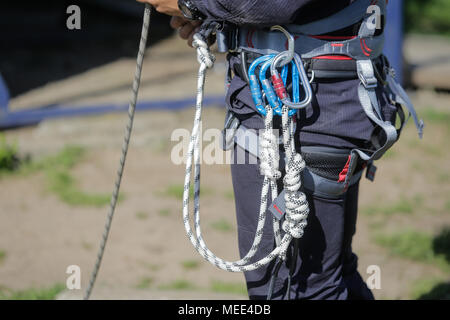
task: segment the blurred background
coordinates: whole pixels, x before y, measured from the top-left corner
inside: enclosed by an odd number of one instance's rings
[[[82,291],[65,291],[67,266],[80,265],[84,289],[94,263],[118,163],[129,97],[142,21],[143,6],[131,0],[87,0],[83,1],[30,1],[0,2],[0,299],[68,299],[81,297]],[[388,53],[396,66],[420,115],[426,122],[424,140],[418,140],[413,123],[404,130],[402,138],[379,163],[375,184],[363,179],[361,183],[358,227],[353,249],[359,256],[360,272],[364,279],[368,279],[367,266],[378,265],[381,269],[381,289],[373,290],[377,299],[450,299],[450,88],[450,2],[445,0],[410,0],[389,2],[394,23],[388,25],[389,36],[403,41],[387,40]],[[92,297],[99,299],[246,299],[243,276],[217,270],[199,257],[185,236],[181,215],[184,168],[173,164],[170,158],[172,148],[171,133],[178,128],[191,129],[197,65],[195,54],[168,26],[169,18],[153,13],[137,116],[119,204],[98,281]],[[233,193],[228,165],[203,166],[202,203],[204,234],[213,251],[229,260],[238,257]],[[204,116],[204,128],[222,128],[225,111],[223,105],[225,64],[223,55],[218,55],[216,66],[208,75],[206,91],[208,107]],[[68,30],[66,8],[74,3],[81,8],[81,30]]]

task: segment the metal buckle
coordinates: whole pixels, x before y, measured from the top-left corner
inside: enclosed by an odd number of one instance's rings
[[[358,76],[362,83],[366,89],[375,89],[378,85],[378,81],[373,72],[370,74],[366,73],[365,71],[358,68]],[[372,69],[373,71],[373,66]]]

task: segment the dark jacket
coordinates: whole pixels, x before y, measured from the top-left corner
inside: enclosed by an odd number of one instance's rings
[[[301,24],[316,20],[330,15],[342,9],[351,3],[353,0],[251,0],[194,0],[200,10],[209,17],[218,20],[225,21],[239,25],[254,25],[265,26],[277,24],[297,23]]]

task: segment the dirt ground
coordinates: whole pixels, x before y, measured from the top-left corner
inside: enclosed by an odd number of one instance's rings
[[[172,130],[192,127],[193,108],[175,112],[161,111],[142,112],[137,115],[122,190],[124,197],[118,206],[106,252],[93,298],[120,299],[190,299],[242,298],[243,276],[218,270],[201,259],[187,240],[181,218],[181,202],[178,191],[184,180],[184,166],[171,163],[170,152],[175,143],[170,140]],[[418,142],[411,121],[400,141],[385,159],[381,160],[375,184],[363,179],[360,194],[360,209],[357,234],[354,240],[354,251],[359,255],[360,271],[364,279],[368,279],[367,266],[379,265],[382,272],[381,290],[373,290],[378,299],[409,299],[417,281],[433,278],[450,280],[450,275],[434,264],[412,261],[392,254],[389,249],[376,244],[373,237],[378,233],[409,229],[436,234],[446,225],[450,225],[449,204],[450,186],[449,179],[450,151],[447,147],[449,135],[448,124],[431,119],[423,141]],[[107,206],[100,207],[69,205],[48,189],[45,174],[38,172],[30,175],[12,175],[0,178],[0,249],[5,254],[0,263],[0,286],[16,290],[43,288],[66,282],[68,265],[79,265],[82,271],[82,287],[86,286],[95,258],[107,212]],[[82,191],[89,193],[109,193],[112,189],[126,118],[126,114],[109,114],[101,116],[46,121],[37,126],[5,132],[8,143],[17,143],[21,154],[37,159],[56,154],[66,146],[83,146],[87,153],[70,171]],[[134,60],[122,59],[109,64],[21,95],[11,101],[11,109],[58,103],[75,105],[128,101],[129,86],[134,70]],[[229,259],[238,259],[234,205],[229,165],[205,165],[202,170],[202,219],[205,238],[211,249],[220,256]],[[145,100],[192,96],[195,91],[196,63],[194,52],[180,41],[171,38],[148,50],[140,99]],[[429,109],[448,112],[450,98],[449,94],[420,90],[411,96],[422,113]],[[401,199],[411,201],[421,198],[410,213],[367,214],[368,208],[385,206]],[[223,57],[219,57],[217,67],[210,75],[207,88],[208,95],[223,94]],[[224,108],[207,108],[203,119],[206,128],[222,128]],[[78,298],[82,292],[64,292],[61,298]],[[225,282],[239,289],[223,288]]]

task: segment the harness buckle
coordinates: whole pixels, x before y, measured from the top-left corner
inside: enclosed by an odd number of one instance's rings
[[[358,60],[357,63],[357,70],[358,76],[362,83],[366,89],[375,89],[378,85],[378,81],[375,75],[373,64],[371,60]]]
[[[224,128],[222,131],[222,149],[225,151],[230,150],[233,148],[234,144],[234,138],[238,129],[240,125],[240,121],[239,120],[234,114],[234,113],[228,110],[227,113],[225,121]]]

